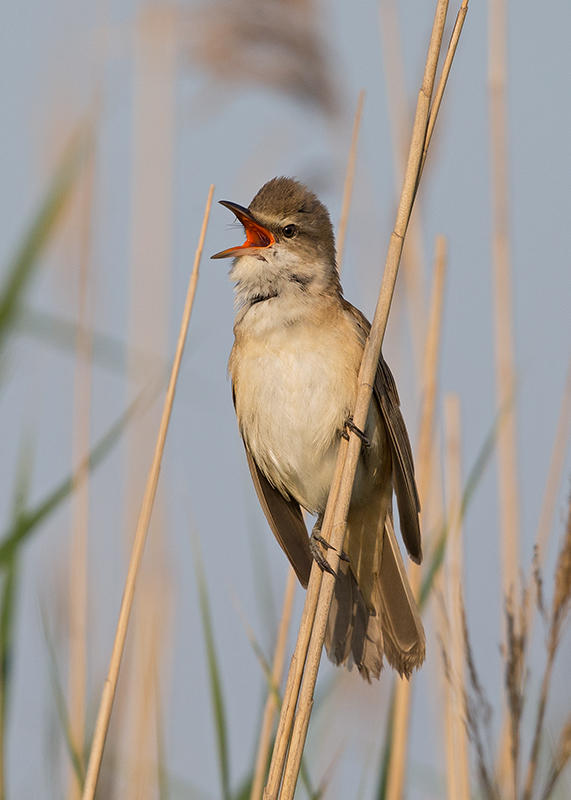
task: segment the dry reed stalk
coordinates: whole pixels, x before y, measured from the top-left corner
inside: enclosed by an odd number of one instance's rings
[[[426,506],[432,470],[433,438],[438,369],[439,361],[445,275],[446,267],[446,239],[440,235],[436,241],[434,275],[428,325],[425,335],[425,348],[423,360],[422,391],[423,396],[422,405],[417,465],[417,477],[423,524],[425,517]],[[387,798],[401,798],[403,791],[407,752],[411,697],[411,683],[402,679],[396,684],[393,738],[387,784]],[[420,589],[420,568],[411,565],[408,572],[414,596],[418,597]]]
[[[442,713],[441,718],[443,722],[444,734],[444,749],[446,765],[446,775],[447,797],[452,800],[457,796],[457,775],[454,762],[454,739],[452,669],[446,645],[450,640],[450,622],[446,605],[443,569],[441,568],[435,576],[432,594],[436,599],[435,611],[436,627],[439,639],[443,669],[441,676],[442,706]]]
[[[271,680],[272,684],[269,689],[264,711],[262,725],[259,740],[250,800],[261,800],[263,788],[266,771],[274,721],[278,707],[276,692],[281,683],[285,658],[285,651],[292,611],[297,578],[294,571],[290,566],[288,573],[280,623],[274,653]]]
[[[90,755],[82,800],[91,800],[94,796],[119,673],[133,600],[136,582],[156,493],[162,458],[183,353],[198,280],[199,267],[213,195],[214,188],[212,184],[209,191],[193,267],[189,282],[176,350],[166,395],[152,463],[149,473],[136,529],[119,615],[116,633],[107,677],[101,697]]]
[[[512,591],[517,594],[519,555],[518,535],[519,525],[515,416],[513,408],[515,382],[512,327],[512,305],[511,270],[508,229],[509,225],[507,120],[506,69],[507,13],[505,0],[489,0],[489,85],[492,201],[493,209],[493,272],[494,294],[495,357],[498,408],[506,411],[504,420],[498,431],[497,442],[499,465],[499,481],[503,582],[503,595],[507,598]]]
[[[292,727],[312,629],[323,573],[315,562],[312,567],[295,647],[290,663],[270,765],[267,782],[263,794],[264,800],[276,800],[280,787],[287,752],[290,741]],[[343,466],[342,460],[339,456],[328,498],[336,498],[339,491]],[[346,439],[341,439],[340,450],[344,455],[347,447]]]
[[[495,345],[496,403],[504,413],[504,420],[498,431],[497,437],[502,577],[502,595],[518,597],[519,545],[518,541],[519,521],[517,472],[516,427],[514,403],[515,378],[512,333],[512,300],[510,254],[508,229],[509,225],[507,115],[506,79],[507,67],[507,13],[506,0],[488,0],[488,34],[489,42],[488,65],[492,194],[493,292]],[[510,774],[511,735],[507,707],[505,707],[499,755],[498,774],[500,786],[504,786]]]
[[[337,238],[337,262],[339,274],[341,271],[345,238],[352,194],[359,132],[365,94],[364,90],[360,90],[354,120],[351,143],[348,160],[343,194],[342,209]],[[263,762],[261,758],[262,741],[268,734],[263,733],[265,723],[266,713],[270,714],[268,707],[272,700],[269,694],[264,715],[264,720],[255,770],[255,777],[251,797],[256,798],[260,796],[261,788],[257,783],[259,776],[264,777],[267,757],[267,751]],[[285,749],[282,751],[274,747],[268,778],[268,786],[274,786],[273,791],[278,790],[276,764],[280,763],[279,771],[280,781],[285,757]],[[292,659],[298,665],[298,669],[292,671],[291,666],[288,676],[289,692],[287,685],[284,700],[293,692],[296,698],[299,691],[299,683],[303,669],[303,665],[295,654]],[[282,733],[284,726],[287,730],[291,729],[295,707],[288,706],[288,713],[280,718],[280,728],[276,739],[287,743],[287,737]],[[308,641],[302,649],[307,650]],[[287,605],[284,599],[284,610]],[[303,617],[300,625],[304,624]],[[273,724],[273,710],[271,716]],[[298,646],[300,641],[298,637]]]
[[[395,0],[382,0],[379,4],[379,24],[388,110],[388,118],[390,123],[395,185],[395,195],[400,191],[405,171],[407,154],[406,147],[408,141],[410,121],[410,109],[407,99],[402,51],[402,39],[399,26],[397,8]],[[424,346],[423,338],[426,327],[425,302],[426,297],[425,280],[424,247],[422,239],[421,209],[418,207],[407,231],[407,238],[402,260],[402,267],[406,299],[413,346],[413,356],[416,374],[420,374],[422,367],[422,358]]]
[[[338,230],[337,243],[337,265],[339,273],[341,272],[345,240],[353,187],[359,133],[365,95],[365,91],[361,90],[358,97],[357,106],[354,119],[352,135],[344,185],[341,216]],[[259,746],[251,797],[254,800],[261,796],[263,781],[265,774],[272,725],[276,707],[273,693],[269,693],[266,705]],[[290,586],[295,577],[290,569],[279,632],[274,659],[274,672],[278,658],[278,650],[282,633],[282,626],[285,625],[284,638],[284,647],[291,614],[291,605],[293,598],[293,590]],[[280,683],[283,666],[283,654],[281,658],[282,664],[279,671],[279,680],[274,679],[274,684]],[[292,597],[288,602],[288,596],[291,591]],[[273,758],[272,763],[276,764]],[[299,684],[295,694],[299,689]]]
[[[158,689],[158,678],[161,673],[159,660],[167,651],[165,645],[169,637],[169,629],[172,588],[166,569],[159,567],[147,579],[144,591],[140,593],[138,621],[144,620],[143,641],[139,643],[137,668],[134,672],[138,685],[131,695],[139,701],[134,709],[136,749],[127,753],[133,760],[133,769],[130,774],[128,783],[122,794],[122,800],[152,797],[154,793],[153,787],[157,778],[157,768],[154,764],[153,756],[156,751],[157,732],[155,728],[158,720],[160,696]]]
[[[446,482],[448,493],[448,509],[449,545],[447,549],[446,580],[448,615],[450,622],[450,637],[448,641],[450,650],[451,704],[451,717],[453,761],[447,765],[448,774],[452,769],[454,775],[453,782],[455,791],[450,797],[464,800],[470,797],[468,747],[465,723],[465,699],[466,693],[464,659],[464,643],[461,604],[462,604],[463,558],[461,506],[462,500],[460,403],[457,395],[446,395],[444,402],[444,412],[446,436]]]
[[[453,60],[460,37],[468,9],[468,0],[463,0],[462,4],[458,12],[451,36],[438,84],[435,92],[428,124],[425,144],[421,166],[421,174],[424,167],[427,153],[446,86]]]
[[[87,550],[89,507],[89,473],[88,458],[90,439],[90,420],[92,377],[91,363],[92,353],[92,333],[88,297],[95,164],[93,150],[86,163],[80,194],[81,204],[77,331],[75,342],[76,362],[74,376],[74,404],[73,415],[72,460],[74,465],[73,490],[71,498],[71,535],[69,578],[69,674],[68,681],[70,741],[79,761],[80,768],[84,770],[85,716],[87,669],[87,623],[88,567]],[[81,782],[76,770],[70,765],[68,784],[68,797],[75,800],[81,796]]]
[[[129,243],[127,338],[131,352],[137,349],[158,356],[168,363],[169,341],[169,318],[171,294],[173,193],[177,57],[179,36],[178,13],[174,7],[143,4],[133,26],[133,67],[132,114]],[[140,727],[140,709],[149,699],[140,695],[144,688],[139,669],[148,660],[146,622],[138,617],[145,611],[142,601],[137,607],[130,628],[129,644],[123,667],[125,691],[119,692],[113,729],[115,750],[129,762],[133,760],[148,761],[154,749],[151,730],[143,732]],[[159,420],[160,407],[154,406],[127,430],[124,508],[125,553],[130,552],[132,536]],[[157,579],[155,565],[164,562],[164,539],[161,534],[167,524],[165,507],[160,487],[155,501],[149,536],[150,553],[138,579],[140,595],[152,592]],[[127,361],[128,391],[133,394],[137,391],[137,367],[132,356]],[[124,800],[131,800],[130,789],[137,781],[130,780],[124,788],[121,771],[114,770],[114,781]]]
[[[407,167],[395,225],[389,244],[384,273],[374,318],[364,351],[358,381],[358,393],[353,417],[357,426],[364,426],[370,402],[373,383],[386,326],[407,227],[410,218],[424,142],[447,8],[448,0],[438,0],[422,85],[419,93]],[[309,590],[314,584],[321,583],[315,614],[308,613],[307,618],[314,618],[299,699],[299,705],[292,733],[281,793],[282,800],[291,800],[295,789],[313,701],[313,695],[323,644],[327,619],[335,578],[327,572],[315,580],[317,567],[313,564]],[[353,482],[361,447],[360,439],[355,434],[339,448],[336,475],[342,473],[337,495],[329,497],[323,523],[322,533],[332,546],[328,551],[327,557],[334,571],[338,568],[339,553],[342,549]],[[311,599],[308,595],[305,604],[307,608]],[[306,631],[300,630],[300,636],[306,636]]]
[[[339,273],[341,272],[345,243],[346,233],[352,194],[354,179],[358,139],[365,94],[363,89],[359,93],[354,120],[351,143],[348,160],[345,179],[341,214],[337,236],[337,265]]]

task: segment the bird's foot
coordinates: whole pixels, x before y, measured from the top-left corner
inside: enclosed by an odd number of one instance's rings
[[[319,531],[314,528],[310,537],[309,545],[311,554],[318,565],[321,569],[335,576],[336,573],[327,560],[324,555],[321,548],[327,550],[331,549],[336,550],[319,532]],[[342,550],[339,554],[339,558],[344,561],[349,562],[349,558],[345,552]]]
[[[370,442],[368,438],[363,431],[354,424],[352,415],[345,420],[343,428],[342,437],[349,441],[349,431],[353,432],[360,438],[362,443],[364,447],[369,448],[370,446]]]

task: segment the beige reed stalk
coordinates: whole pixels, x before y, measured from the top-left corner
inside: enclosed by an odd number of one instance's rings
[[[466,694],[464,644],[462,613],[463,559],[461,506],[462,500],[460,403],[457,395],[446,395],[444,402],[444,412],[446,439],[446,482],[448,498],[448,533],[449,539],[446,562],[446,600],[450,625],[450,638],[442,644],[446,649],[450,666],[451,700],[451,731],[452,761],[447,764],[447,772],[454,789],[450,796],[451,800],[470,800],[468,745],[464,707]]]
[[[126,793],[131,797],[136,799],[154,796],[153,785],[157,784],[160,779],[158,772],[162,765],[154,763],[154,758],[148,756],[145,748],[148,735],[151,730],[154,735],[154,749],[155,753],[158,734],[156,728],[159,710],[160,693],[158,684],[162,657],[170,651],[169,645],[172,625],[172,581],[165,565],[161,563],[139,587],[137,610],[139,621],[144,621],[144,638],[138,649],[137,656],[143,658],[137,665],[140,686],[136,696],[140,703],[135,710],[135,734],[140,740],[134,739],[139,748],[128,752],[133,769],[129,770],[128,785],[122,794],[121,800],[127,800]]]
[[[89,472],[88,461],[90,430],[92,333],[88,299],[89,273],[90,262],[94,179],[94,150],[87,160],[80,192],[80,249],[78,281],[78,319],[75,345],[76,359],[74,378],[74,395],[72,457],[74,470],[71,516],[71,538],[69,573],[69,674],[68,685],[70,717],[70,738],[72,746],[78,757],[80,766],[84,769],[83,754],[85,735],[85,718],[87,663],[87,617],[88,569],[87,552],[89,505]],[[72,800],[81,797],[81,781],[74,768],[70,766],[68,797]]]
[[[402,38],[399,26],[397,5],[396,0],[379,0],[379,27],[388,112],[391,135],[393,165],[396,197],[401,188],[406,165],[410,118],[410,109],[406,90],[402,49]],[[421,208],[417,208],[407,231],[407,238],[402,257],[402,267],[408,316],[412,338],[415,374],[420,375],[424,345],[423,341],[426,325],[425,300],[426,296],[425,285],[424,245],[422,238]]]
[[[179,14],[170,4],[143,4],[133,26],[133,66],[130,203],[129,238],[129,279],[127,336],[130,348],[155,354],[168,363],[173,237],[173,187],[175,155],[176,81],[178,65]],[[138,600],[130,626],[129,643],[122,668],[124,686],[117,698],[112,744],[118,764],[130,764],[128,779],[119,768],[113,771],[114,790],[121,794],[121,800],[138,800],[138,785],[147,778],[148,764],[154,759],[155,745],[152,727],[157,715],[152,709],[156,694],[148,695],[145,680],[146,665],[154,656],[147,629],[146,609],[161,600],[153,596],[164,577],[164,571],[159,566],[167,561],[163,532],[168,522],[162,489],[159,485],[148,536],[149,550],[138,579]],[[126,554],[129,550],[159,420],[160,407],[155,406],[128,428],[125,439],[126,459],[123,499],[123,513]],[[128,391],[134,394],[136,390],[136,367],[132,356],[127,363]],[[149,707],[151,712],[142,718],[142,709]]]
[[[492,228],[493,297],[495,344],[496,403],[505,415],[497,437],[502,579],[502,594],[505,599],[512,592],[518,598],[519,554],[519,512],[518,499],[516,425],[514,401],[515,388],[514,353],[512,334],[512,300],[509,228],[507,110],[507,0],[488,0],[488,34],[489,40],[488,63],[492,199]],[[498,779],[507,799],[513,795],[511,748],[511,729],[508,719],[508,709],[505,705],[499,754]]]
[[[278,707],[276,694],[281,683],[285,658],[285,652],[294,599],[297,580],[294,570],[290,566],[288,573],[280,623],[274,654],[271,679],[272,684],[269,689],[264,711],[256,761],[250,800],[261,800],[271,740],[273,726]]]
[[[497,407],[506,413],[498,432],[497,439],[502,551],[503,593],[506,598],[511,590],[517,590],[519,566],[519,546],[518,542],[519,520],[517,474],[516,426],[514,408],[514,394],[515,384],[512,325],[512,311],[511,262],[509,242],[509,219],[506,72],[507,12],[505,0],[489,0],[489,92],[490,114],[492,204],[493,216],[493,286]]]
[[[106,737],[109,724],[133,601],[136,582],[145,543],[158,482],[162,458],[172,407],[198,280],[200,262],[212,200],[214,186],[211,185],[208,195],[200,235],[188,288],[173,364],[166,395],[152,463],[149,473],[134,538],[108,673],[102,693],[90,755],[82,800],[92,800],[94,796]]]
[[[423,394],[417,463],[417,475],[419,495],[421,502],[423,529],[427,529],[424,524],[432,471],[432,463],[436,398],[442,323],[445,276],[447,255],[445,237],[439,236],[436,241],[434,274],[428,326],[426,333],[422,380]],[[407,753],[411,698],[411,682],[401,679],[396,679],[393,734],[387,784],[387,798],[402,798],[403,791]],[[421,572],[418,567],[411,565],[409,571],[410,583],[416,597],[419,593]]]
[[[435,91],[430,114],[421,165],[420,175],[422,175],[430,142],[431,142],[437,117],[444,94],[454,57],[463,27],[468,8],[468,0],[463,0],[461,7],[458,11],[442,68],[440,78]]]
[[[445,243],[443,239],[437,246],[433,293],[423,365],[423,405],[419,438],[419,448],[417,468],[419,493],[422,507],[426,506],[428,495],[431,470],[430,457],[432,450],[436,380],[440,339],[445,252]],[[387,784],[387,800],[400,800],[403,793],[407,753],[411,698],[411,683],[400,679],[396,684],[393,737]],[[468,8],[468,1],[464,0],[458,12],[431,109],[419,173],[419,180],[423,170],[429,145],[455,53]],[[418,597],[420,586],[420,569],[414,565],[410,565],[409,572],[413,593]],[[425,518],[425,508],[421,515],[423,523]]]
[[[341,214],[337,236],[337,265],[340,274],[343,260],[347,226],[352,196],[359,133],[365,94],[363,89],[359,93],[354,120],[351,143],[348,160],[345,179]]]
[[[406,173],[394,230],[390,240],[382,283],[371,330],[365,347],[358,380],[358,393],[353,417],[357,426],[364,426],[369,406],[373,383],[392,298],[405,235],[411,213],[429,115],[430,105],[448,2],[444,0],[438,0],[422,86],[419,94]],[[320,569],[313,564],[298,641],[310,638],[306,660],[296,646],[291,672],[296,672],[296,654],[301,657],[301,666],[306,661],[299,699],[299,707],[294,723],[283,781],[281,800],[288,800],[293,797],[305,741],[329,608],[335,580],[328,572],[321,576]],[[328,552],[329,561],[334,570],[338,565],[338,553],[342,547],[353,482],[361,444],[357,436],[350,436],[349,442],[341,441],[333,483],[324,517],[322,532],[333,546]],[[281,765],[274,764],[265,794],[265,798],[275,798],[280,784]],[[288,697],[282,708],[282,716],[288,715],[291,707],[295,707],[295,698]],[[316,606],[314,615],[312,604]],[[302,626],[305,620],[307,629]]]
[[[364,90],[360,90],[358,98],[354,121],[343,192],[342,209],[337,238],[337,272],[341,273],[345,239],[351,202],[357,152],[358,139],[365,94]],[[257,800],[261,795],[263,783],[266,773],[266,766],[272,727],[276,709],[274,692],[270,692],[266,704],[255,769],[254,778],[251,795],[251,800]],[[274,660],[274,669],[278,658],[278,653],[282,636],[285,644],[291,615],[291,608],[293,597],[288,602],[288,594],[294,590],[290,588],[291,581],[295,582],[290,569],[283,606],[282,618]],[[275,686],[281,682],[283,664],[279,671],[279,677],[273,681]],[[297,697],[299,683],[295,693]],[[283,662],[283,654],[279,658]]]

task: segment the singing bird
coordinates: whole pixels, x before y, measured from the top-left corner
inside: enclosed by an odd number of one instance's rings
[[[307,586],[313,557],[325,569],[331,569],[323,553],[326,546],[320,532],[341,438],[353,430],[361,437],[362,445],[348,516],[347,527],[328,621],[325,644],[329,658],[336,664],[356,665],[363,678],[380,677],[384,654],[390,665],[407,678],[426,656],[424,631],[393,528],[392,497],[396,493],[402,535],[409,557],[418,564],[422,558],[419,519],[420,506],[415,481],[411,447],[401,412],[395,381],[382,355],[379,360],[365,431],[356,430],[351,416],[356,400],[358,372],[370,325],[364,315],[343,297],[337,268],[334,233],[327,209],[307,187],[293,178],[280,177],[270,180],[258,191],[248,208],[229,201],[220,201],[243,225],[247,241],[211,256],[234,259],[230,273],[235,289],[236,310],[233,347],[228,361],[235,409],[255,489],[270,526],[303,586]],[[300,508],[318,516],[310,538]]]

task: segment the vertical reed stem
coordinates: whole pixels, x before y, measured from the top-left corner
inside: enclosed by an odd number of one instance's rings
[[[124,590],[108,673],[102,692],[83,793],[83,800],[93,800],[94,796],[113,704],[134,596],[134,592],[157,488],[165,442],[168,429],[185,342],[193,306],[199,271],[199,267],[213,195],[214,186],[210,186],[200,235],[192,272],[190,277],[177,346],[164,405],[152,464],[149,472],[134,539]]]

